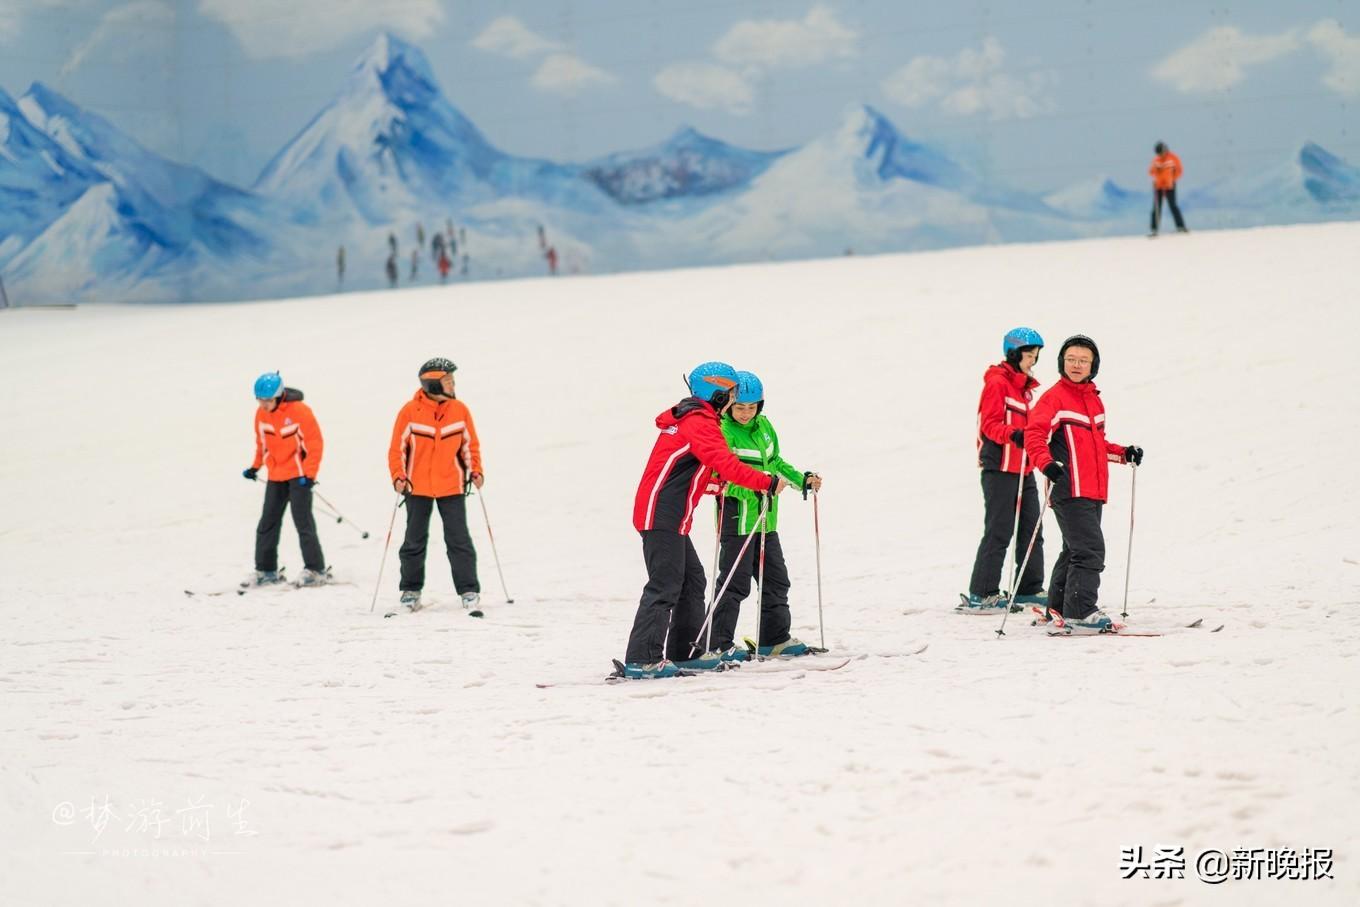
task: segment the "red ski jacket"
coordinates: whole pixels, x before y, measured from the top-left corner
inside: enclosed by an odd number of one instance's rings
[[[1063,464],[1067,477],[1055,491],[1060,495],[1106,501],[1108,488],[1108,462],[1124,463],[1124,447],[1107,441],[1105,436],[1106,414],[1098,390],[1091,382],[1075,383],[1064,377],[1042,395],[1031,411],[1025,434],[1025,448],[1036,470],[1041,470],[1055,460]]]
[[[638,531],[661,529],[687,535],[691,528],[694,509],[705,492],[709,490],[710,471],[716,470],[721,479],[758,492],[772,492],[779,479],[743,464],[729,448],[719,426],[719,416],[712,406],[691,396],[657,416],[655,423],[661,433],[654,445],[636,493],[633,524]]]
[[[1026,429],[1033,391],[1039,385],[1036,380],[1006,363],[1002,363],[988,368],[984,376],[984,386],[978,405],[978,426],[977,443],[978,465],[985,470],[997,470],[1014,474],[1019,473],[1022,458],[1020,449],[1011,441],[1011,434],[1017,429]],[[1026,475],[1033,470],[1033,463],[1026,459],[1025,468]]]
[[[256,450],[252,466],[255,470],[265,466],[269,482],[288,481],[304,475],[311,479],[317,478],[323,451],[323,439],[319,425],[310,408],[303,400],[303,392],[286,387],[281,401],[271,413],[257,407],[254,419]]]

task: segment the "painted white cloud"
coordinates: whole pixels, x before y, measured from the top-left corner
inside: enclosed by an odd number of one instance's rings
[[[1342,95],[1353,96],[1360,95],[1360,38],[1348,36],[1340,24],[1334,20],[1328,19],[1319,21],[1309,31],[1307,37],[1310,44],[1329,61],[1330,68],[1323,78],[1324,85]]]
[[[719,61],[734,67],[751,67],[765,69],[802,67],[820,64],[829,61],[854,57],[857,53],[858,32],[838,20],[833,11],[824,6],[816,5],[800,20],[747,20],[736,23],[712,45],[713,55]]]
[[[653,81],[654,86],[661,95],[679,103],[702,110],[717,109],[739,115],[749,113],[754,103],[754,90],[750,81],[741,74],[727,67],[704,61],[693,61],[669,65],[658,72]]]
[[[165,0],[139,0],[114,9],[104,15],[90,35],[73,49],[61,69],[61,76],[72,75],[91,55],[100,55],[117,62],[126,62],[134,59],[169,55],[173,49],[173,36],[170,32],[175,23],[175,9]]]
[[[471,42],[473,47],[488,52],[520,60],[559,50],[561,45],[534,32],[518,19],[511,16],[503,16],[494,20]]]
[[[1298,50],[1301,45],[1297,28],[1279,34],[1255,36],[1246,34],[1233,26],[1220,26],[1209,30],[1189,44],[1172,53],[1153,67],[1151,75],[1184,93],[1198,93],[1224,90],[1242,81],[1248,68],[1270,62]]]
[[[445,14],[440,0],[199,0],[199,13],[227,27],[235,36],[247,55],[256,59],[281,58],[301,58],[317,52],[335,48],[350,38],[380,30],[395,32],[413,39],[428,37],[442,23]]]
[[[617,80],[613,75],[588,63],[576,56],[564,53],[554,53],[545,58],[532,77],[531,83],[536,89],[570,97],[578,94],[588,86],[611,84]]]
[[[945,113],[957,116],[986,115],[993,119],[1029,118],[1052,110],[1055,104],[1047,93],[1056,78],[1047,72],[1016,74],[1005,70],[1005,51],[998,39],[988,36],[978,49],[966,48],[953,57],[924,56],[916,57],[884,79],[880,86],[887,98],[907,108],[919,108],[934,104]]]
[[[0,0],[0,42],[9,43],[20,36],[25,15],[39,10],[56,8],[77,9],[93,5],[98,0]]]

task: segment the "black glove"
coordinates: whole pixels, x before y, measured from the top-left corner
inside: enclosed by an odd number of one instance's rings
[[[297,477],[293,481],[297,487],[304,489],[310,488],[318,484],[318,480],[313,478],[308,478],[306,475]]]
[[[1022,449],[1024,448],[1024,430],[1016,429],[1010,434],[1010,438],[1013,444]]]
[[[242,474],[244,478],[250,481],[255,481],[258,473],[258,468],[251,467],[243,470]]]
[[[1142,463],[1144,452],[1142,448],[1134,445],[1129,445],[1125,447],[1124,459],[1126,463],[1130,463],[1136,466]]]
[[[1043,468],[1042,472],[1049,480],[1055,484],[1060,483],[1065,477],[1065,471],[1060,463],[1054,461]]]

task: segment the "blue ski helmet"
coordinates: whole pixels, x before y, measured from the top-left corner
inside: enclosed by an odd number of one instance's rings
[[[758,403],[764,401],[763,386],[758,376],[748,371],[737,371],[736,402],[746,404]]]
[[[263,373],[256,380],[254,384],[254,396],[258,399],[271,399],[281,396],[283,389],[283,384],[279,371]]]
[[[1026,347],[1044,347],[1043,337],[1034,329],[1022,326],[1014,328],[1003,337],[1003,353],[1008,363],[1017,364],[1019,351]]]
[[[723,362],[711,361],[695,367],[690,373],[687,380],[688,386],[692,395],[720,409],[725,406],[737,384],[738,372],[731,366]]]

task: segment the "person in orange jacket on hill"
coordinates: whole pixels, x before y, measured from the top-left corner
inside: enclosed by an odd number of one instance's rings
[[[323,439],[319,426],[301,391],[284,386],[279,371],[262,374],[253,385],[258,405],[254,418],[255,456],[251,466],[242,472],[246,479],[256,481],[260,467],[267,469],[267,480],[262,514],[257,528],[255,552],[255,572],[242,586],[265,585],[284,581],[283,571],[278,567],[278,549],[283,513],[290,505],[304,560],[304,570],[296,582],[298,586],[321,585],[329,579],[312,512],[312,492],[322,459]]]
[[[1155,236],[1159,233],[1162,203],[1164,199],[1168,204],[1179,232],[1188,232],[1176,200],[1176,185],[1183,173],[1182,163],[1177,155],[1169,150],[1165,143],[1159,141],[1155,146],[1155,157],[1149,168],[1149,173],[1153,180],[1154,196],[1154,205],[1152,210],[1150,235]]]
[[[392,433],[388,459],[394,489],[405,497],[407,520],[405,539],[399,551],[401,604],[409,612],[420,609],[430,518],[436,505],[441,517],[445,544],[456,589],[466,610],[478,607],[480,588],[476,570],[476,555],[466,523],[466,499],[469,484],[481,489],[484,482],[479,441],[471,414],[464,402],[455,398],[454,379],[455,363],[445,358],[433,358],[422,365],[419,372],[420,388],[399,412]]]

